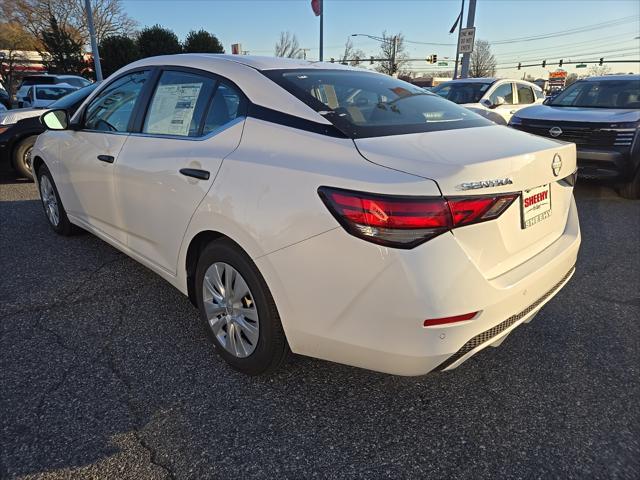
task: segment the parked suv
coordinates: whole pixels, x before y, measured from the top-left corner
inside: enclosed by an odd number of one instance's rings
[[[479,109],[499,114],[507,123],[513,114],[520,109],[536,103],[542,103],[544,99],[544,93],[537,85],[521,80],[486,78],[470,78],[466,79],[458,79],[443,83],[432,89],[431,92],[470,109],[477,114]],[[496,115],[488,115],[483,115],[493,120]]]
[[[640,75],[612,75],[601,77],[592,77],[575,82],[556,96],[545,101],[544,105],[534,106],[519,111],[512,117],[510,125],[519,130],[576,144],[579,176],[607,180],[615,184],[621,196],[628,198],[640,198],[640,143],[638,139],[640,122]]]

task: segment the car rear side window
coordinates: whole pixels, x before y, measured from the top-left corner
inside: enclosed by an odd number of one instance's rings
[[[533,91],[530,86],[523,84],[517,83],[518,93],[518,104],[530,104],[535,102]]]
[[[244,108],[242,96],[232,87],[222,81],[217,88],[206,117],[202,133],[205,135],[221,127],[235,119],[244,115]]]
[[[150,134],[191,137],[195,137],[199,135],[200,126],[216,83],[212,78],[192,73],[179,71],[164,71],[161,76],[152,98],[142,132]]]
[[[85,114],[84,129],[112,132],[128,132],[131,118],[137,100],[149,75],[149,71],[137,71],[119,78],[110,84],[94,98],[87,107]]]

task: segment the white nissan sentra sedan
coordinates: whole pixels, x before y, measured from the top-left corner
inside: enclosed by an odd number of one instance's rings
[[[568,281],[573,273],[581,237],[573,192],[576,168],[575,146],[501,127],[447,100],[397,79],[360,69],[308,61],[226,55],[190,54],[143,59],[116,72],[86,100],[70,120],[64,111],[49,110],[41,119],[49,130],[40,136],[33,150],[33,165],[46,216],[54,231],[67,236],[81,226],[159,274],[193,301],[219,354],[234,368],[252,375],[275,370],[290,352],[399,375],[420,375],[436,369],[452,369],[488,345],[498,346],[515,327],[529,321]]]

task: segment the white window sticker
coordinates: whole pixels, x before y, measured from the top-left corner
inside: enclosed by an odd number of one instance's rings
[[[188,136],[192,121],[197,100],[203,83],[190,83],[188,84],[176,84],[162,85],[158,86],[153,99],[146,128],[146,133],[184,136]]]

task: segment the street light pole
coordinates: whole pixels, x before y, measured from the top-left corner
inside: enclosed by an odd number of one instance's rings
[[[319,60],[323,62],[323,19],[324,1],[320,1],[320,28],[319,49]]]
[[[87,21],[91,42],[92,54],[94,62],[94,68],[96,79],[96,81],[102,81],[103,79],[99,54],[95,31],[93,20],[92,9],[91,5],[90,0],[85,0],[85,5],[87,17]]]
[[[398,35],[394,35],[391,40],[384,38],[366,34],[355,33],[350,35],[354,37],[357,36],[362,36],[370,38],[377,41],[391,45],[391,53],[390,57],[391,63],[391,75],[395,74],[395,67],[397,52],[397,47],[399,39]]]

